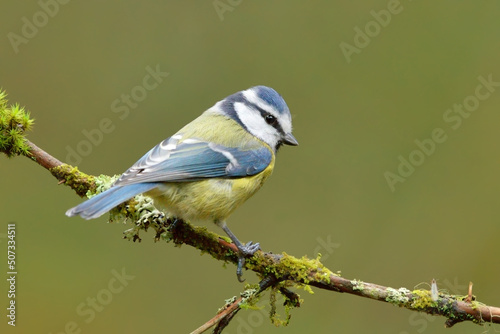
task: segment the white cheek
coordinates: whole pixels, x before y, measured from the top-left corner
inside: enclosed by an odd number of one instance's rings
[[[234,104],[234,108],[238,116],[242,123],[246,126],[250,133],[259,138],[268,144],[272,147],[276,146],[278,140],[276,137],[276,130],[271,126],[265,122],[260,113],[254,110],[249,108],[243,103],[238,102]]]
[[[239,118],[247,127],[252,133],[259,133],[263,131],[267,124],[261,116],[259,112],[255,111],[254,109],[248,108],[248,106],[240,102],[236,102],[234,105],[235,110]]]

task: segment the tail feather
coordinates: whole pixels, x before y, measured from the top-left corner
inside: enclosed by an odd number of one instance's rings
[[[137,195],[148,191],[159,185],[156,183],[139,183],[129,185],[112,187],[104,192],[95,196],[73,208],[69,209],[66,213],[67,216],[72,216],[79,215],[85,219],[91,219],[99,217],[116,206]]]

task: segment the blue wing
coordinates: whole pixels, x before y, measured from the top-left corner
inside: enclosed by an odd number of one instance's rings
[[[271,163],[273,156],[271,151],[265,146],[259,145],[257,141],[249,143],[243,148],[233,148],[193,139],[187,139],[181,142],[179,135],[175,135],[156,146],[145,155],[123,174],[110,189],[67,211],[66,215],[70,216],[79,215],[86,219],[97,218],[112,208],[138,194],[146,192],[158,186],[159,182],[184,182],[193,181],[216,177],[227,178],[236,178],[254,175],[262,171]]]
[[[257,174],[264,170],[272,161],[272,153],[266,146],[260,145],[256,142],[243,148],[228,147],[195,139],[188,139],[181,141],[182,137],[178,134],[163,141],[148,152],[130,168],[115,182],[114,186],[120,186],[148,182],[187,182],[217,177],[222,178],[235,178],[249,176]]]

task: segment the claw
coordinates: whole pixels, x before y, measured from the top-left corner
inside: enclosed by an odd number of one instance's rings
[[[260,244],[258,243],[254,243],[250,241],[246,244],[239,247],[238,248],[239,252],[238,259],[237,272],[236,272],[239,282],[244,282],[245,280],[246,279],[242,279],[243,271],[243,267],[245,263],[245,257],[249,257],[253,255],[256,251],[260,249]]]
[[[242,271],[243,267],[245,263],[245,257],[244,257],[240,254],[239,258],[238,256],[238,261],[237,270],[236,272],[238,281],[242,283],[243,281],[244,283],[245,279],[242,279],[243,272]]]

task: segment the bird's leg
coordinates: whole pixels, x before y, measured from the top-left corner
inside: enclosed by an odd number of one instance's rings
[[[216,223],[222,228],[239,250],[238,260],[237,273],[237,277],[240,282],[242,282],[245,280],[241,278],[242,276],[242,270],[245,263],[245,256],[252,256],[256,251],[260,249],[259,243],[248,242],[247,244],[242,244],[238,239],[231,231],[227,226],[225,222],[220,221]]]

